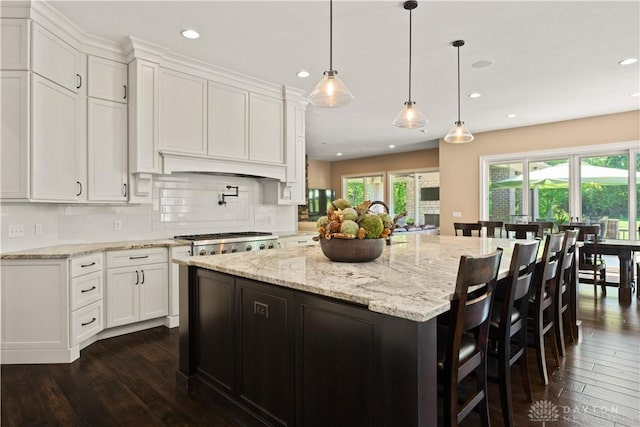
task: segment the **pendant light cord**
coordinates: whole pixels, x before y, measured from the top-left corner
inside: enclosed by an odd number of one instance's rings
[[[409,90],[409,97],[408,102],[411,103],[411,80],[412,58],[412,9],[410,9],[410,13],[409,34],[409,86],[408,84]]]
[[[333,70],[332,63],[332,11],[333,9],[332,4],[332,0],[330,0],[330,65],[329,69],[332,70]]]
[[[460,51],[459,53],[460,46],[457,46],[458,66],[457,64],[458,82],[458,122],[460,122],[460,116],[461,118],[460,109]]]

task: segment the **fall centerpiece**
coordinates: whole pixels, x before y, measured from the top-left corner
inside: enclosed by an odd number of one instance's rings
[[[332,261],[343,262],[360,262],[371,261],[379,257],[383,252],[385,241],[391,234],[398,216],[393,220],[388,212],[375,213],[370,211],[370,207],[375,204],[380,204],[386,207],[383,202],[376,202],[366,201],[353,207],[347,199],[337,199],[332,201],[327,211],[327,215],[318,219],[317,224],[318,235],[314,239],[319,240],[323,254]]]

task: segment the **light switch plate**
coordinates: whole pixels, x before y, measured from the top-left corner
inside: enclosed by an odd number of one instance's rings
[[[8,237],[11,238],[17,238],[24,237],[24,225],[22,224],[9,224],[8,229]]]
[[[456,218],[460,218],[462,217],[462,213],[460,212],[453,212],[453,217]]]
[[[122,230],[122,221],[120,220],[114,220],[113,225],[113,227],[114,231],[118,231]]]

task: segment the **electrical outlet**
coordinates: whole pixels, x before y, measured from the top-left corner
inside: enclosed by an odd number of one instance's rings
[[[22,224],[10,224],[8,227],[8,237],[11,238],[17,238],[24,237],[24,225]]]
[[[462,217],[462,213],[460,212],[453,212],[453,217],[456,218],[460,218]]]
[[[113,225],[113,227],[114,231],[118,231],[122,230],[122,221],[120,220],[114,220]]]
[[[35,223],[34,232],[35,236],[39,236],[42,235],[42,223]]]

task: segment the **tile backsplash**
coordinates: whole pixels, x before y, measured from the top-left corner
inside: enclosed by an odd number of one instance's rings
[[[92,242],[168,238],[181,234],[234,231],[267,231],[279,234],[290,234],[295,232],[297,227],[297,206],[285,206],[262,204],[260,180],[256,178],[199,174],[173,174],[169,176],[161,176],[154,180],[152,204],[128,205],[68,205],[37,203],[3,203],[0,207],[1,231],[1,252],[60,244]],[[23,225],[25,236],[9,238],[9,226]],[[221,194],[231,194],[236,191],[226,186],[238,186],[238,197],[225,197],[226,205],[220,205]],[[39,224],[40,234],[36,235],[36,224]]]

